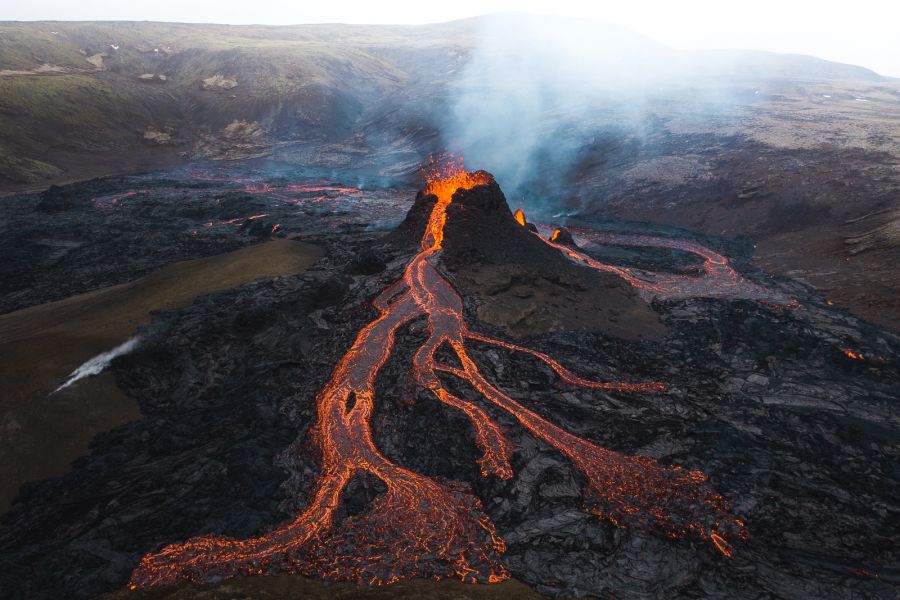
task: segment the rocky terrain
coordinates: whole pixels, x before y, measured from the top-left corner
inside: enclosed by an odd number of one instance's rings
[[[570,432],[621,453],[648,455],[663,464],[702,470],[747,525],[748,539],[735,541],[732,559],[700,540],[666,538],[635,527],[618,527],[583,510],[583,476],[568,461],[501,413],[493,413],[514,447],[511,480],[481,476],[470,421],[413,384],[408,365],[424,334],[415,320],[398,333],[395,351],[378,376],[373,431],[379,448],[394,462],[422,475],[460,482],[473,490],[508,547],[502,559],[513,576],[544,595],[598,597],[893,598],[897,591],[898,429],[896,394],[900,380],[900,341],[893,333],[838,310],[803,282],[770,278],[752,267],[752,245],[665,227],[596,221],[597,230],[691,239],[721,254],[750,281],[798,301],[793,308],[725,297],[660,300],[604,315],[597,327],[575,330],[564,321],[529,320],[549,298],[543,294],[516,294],[523,317],[512,326],[483,319],[483,307],[509,287],[466,287],[474,273],[515,273],[514,283],[526,288],[557,270],[565,302],[587,302],[594,293],[590,271],[582,266],[553,267],[560,255],[526,248],[507,233],[517,227],[505,202],[492,209],[497,199],[449,209],[442,273],[464,293],[466,319],[473,330],[552,355],[579,375],[606,381],[664,381],[666,390],[653,393],[584,390],[566,385],[545,365],[524,354],[473,341],[469,351],[491,381],[520,402]],[[324,236],[328,254],[306,273],[266,280],[206,296],[185,309],[159,313],[138,331],[143,343],[110,367],[120,388],[139,403],[142,417],[95,438],[90,454],[77,461],[68,475],[26,485],[0,528],[0,586],[14,598],[90,597],[122,588],[142,555],[199,534],[216,533],[242,538],[269,530],[301,509],[319,466],[310,438],[317,393],[360,328],[374,317],[371,299],[399,277],[412,252],[407,231],[423,222],[418,201],[397,233],[361,232]],[[626,267],[696,276],[698,263],[677,250],[594,244],[581,246],[597,260]],[[341,519],[364,512],[382,490],[374,480],[358,479],[342,495]],[[623,337],[617,326],[654,322],[652,337]],[[629,303],[644,302],[620,283],[605,279],[608,290]],[[237,585],[252,596],[252,577]]]

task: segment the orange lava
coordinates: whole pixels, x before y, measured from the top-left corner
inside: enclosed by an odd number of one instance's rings
[[[526,219],[524,211],[520,208],[515,211],[514,215],[513,215],[515,219],[523,228],[526,224]]]
[[[214,222],[208,222],[204,224],[204,227],[209,228],[220,225],[241,225],[245,222],[255,220],[269,216],[268,214],[257,214],[244,217],[237,217],[232,219]]]
[[[889,361],[883,356],[877,355],[869,353],[865,354],[849,349],[843,349],[842,351],[845,356],[856,361],[864,361],[870,364],[877,365],[884,365]]]
[[[425,319],[428,335],[412,359],[412,371],[419,386],[432,392],[439,401],[465,414],[473,425],[482,475],[512,478],[510,459],[513,449],[500,426],[482,407],[449,391],[441,377],[455,378],[478,392],[484,401],[506,412],[532,434],[569,459],[586,476],[585,509],[618,525],[645,528],[671,537],[692,536],[709,541],[727,557],[733,552],[726,538],[743,533],[743,524],[731,517],[729,503],[710,489],[702,472],[662,467],[649,457],[622,455],[566,432],[495,387],[481,372],[467,351],[467,340],[526,354],[550,367],[564,382],[578,387],[631,392],[659,392],[665,388],[661,383],[603,383],[582,379],[545,354],[470,331],[463,317],[463,300],[435,265],[442,245],[446,210],[456,191],[491,182],[488,173],[466,173],[460,160],[431,164],[425,190],[437,197],[419,249],[399,280],[380,293],[372,303],[380,315],[361,330],[318,395],[314,440],[321,454],[321,468],[305,510],[294,519],[259,537],[237,540],[219,536],[204,536],[173,544],[143,558],[130,579],[132,589],[171,584],[180,579],[208,583],[239,574],[294,572],[372,585],[414,577],[455,577],[467,582],[496,582],[509,577],[500,559],[506,547],[476,497],[464,485],[434,480],[400,467],[381,454],[373,440],[370,422],[375,406],[375,381],[391,353],[397,331],[414,320]],[[379,478],[387,488],[362,514],[336,519],[343,489],[353,477],[364,474]],[[435,356],[439,347],[453,350],[459,366],[440,363]]]
[[[710,536],[713,542],[716,546],[725,556],[729,557],[733,556],[733,552],[728,543],[717,534],[713,532]]]
[[[557,243],[559,229],[555,229],[544,242],[558,249],[574,261],[594,269],[610,273],[622,278],[648,298],[657,298],[665,300],[700,297],[746,299],[782,308],[798,308],[799,304],[797,300],[776,291],[768,289],[744,278],[731,266],[725,257],[694,241],[633,234],[625,234],[572,228],[571,233],[583,242],[596,244],[664,248],[692,253],[703,258],[702,273],[698,275],[684,275],[675,273],[651,272],[603,263],[573,248]]]
[[[432,254],[440,250],[443,240],[443,230],[446,219],[446,208],[452,200],[453,194],[459,189],[470,189],[475,186],[490,183],[490,176],[484,172],[469,173],[465,171],[461,160],[451,158],[441,161],[433,159],[425,169],[426,185],[426,193],[433,195],[437,198],[437,202],[432,210],[421,245],[422,251]]]

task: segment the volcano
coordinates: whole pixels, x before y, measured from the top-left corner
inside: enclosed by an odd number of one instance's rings
[[[140,402],[143,417],[98,438],[70,474],[28,486],[2,522],[3,587],[22,597],[53,597],[74,586],[79,598],[120,589],[116,597],[286,575],[369,587],[421,578],[493,585],[513,576],[547,595],[692,597],[699,588],[708,595],[750,598],[763,588],[778,596],[802,589],[857,589],[880,595],[892,585],[890,527],[897,497],[881,484],[892,463],[890,435],[872,419],[890,418],[889,397],[899,380],[900,341],[883,331],[834,310],[799,286],[762,280],[701,240],[649,232],[530,224],[523,210],[513,212],[493,175],[466,171],[459,160],[442,160],[426,168],[426,185],[393,233],[361,242],[345,235],[310,272],[220,292],[179,311],[159,314],[139,331],[141,346],[111,364],[119,387]],[[835,450],[833,462],[821,461],[823,445]]]
[[[657,529],[671,538],[692,535],[711,540],[724,555],[731,556],[726,530],[733,529],[743,535],[741,522],[730,517],[727,501],[707,487],[703,472],[659,467],[651,457],[631,457],[612,452],[564,431],[502,392],[483,375],[465,347],[472,340],[527,354],[549,366],[565,383],[586,388],[635,392],[664,390],[663,383],[600,383],[579,377],[543,353],[473,332],[464,321],[462,298],[437,268],[445,243],[459,255],[474,246],[453,238],[455,232],[492,235],[486,249],[503,248],[498,260],[514,255],[519,261],[563,262],[525,227],[521,216],[515,220],[494,178],[484,171],[469,173],[458,163],[432,165],[426,188],[407,219],[406,228],[421,234],[420,248],[405,268],[402,278],[384,289],[371,303],[381,314],[362,329],[318,395],[315,439],[323,462],[307,508],[293,521],[261,537],[242,541],[205,536],[166,548],[145,558],[130,580],[133,588],[175,583],[179,577],[202,583],[240,574],[258,574],[288,570],[371,585],[389,583],[402,578],[456,576],[464,581],[492,583],[508,577],[499,557],[506,547],[475,497],[456,486],[444,485],[392,463],[375,447],[370,424],[376,398],[375,380],[394,348],[394,340],[400,327],[420,319],[426,320],[428,336],[414,355],[411,366],[417,387],[430,390],[441,403],[465,414],[471,421],[483,476],[511,479],[510,444],[499,425],[480,406],[454,393],[439,375],[447,374],[465,383],[490,404],[509,413],[525,429],[570,460],[587,480],[588,511],[613,522]],[[362,474],[377,478],[386,488],[365,514],[335,524],[334,515],[348,481]],[[486,223],[481,232],[464,226],[471,222]],[[448,361],[436,358],[441,349],[451,355]]]

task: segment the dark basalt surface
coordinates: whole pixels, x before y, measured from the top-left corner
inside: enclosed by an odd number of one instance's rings
[[[391,459],[418,472],[464,482],[475,490],[508,546],[506,561],[513,575],[545,594],[610,598],[895,598],[900,580],[898,549],[900,426],[895,400],[900,386],[900,341],[893,334],[833,309],[798,283],[764,280],[801,301],[802,309],[782,310],[747,301],[696,299],[652,305],[667,329],[662,339],[641,342],[595,332],[554,332],[518,341],[554,356],[581,376],[607,380],[666,382],[666,393],[647,395],[579,390],[562,385],[548,368],[525,356],[472,342],[472,356],[499,388],[566,429],[610,449],[704,471],[715,489],[733,501],[736,515],[746,521],[750,535],[728,560],[707,543],[666,539],[599,520],[581,509],[581,476],[560,456],[501,414],[496,414],[516,448],[512,480],[482,479],[468,419],[417,390],[408,374],[410,358],[423,336],[422,323],[414,322],[398,335],[396,349],[380,375],[373,426],[377,443]],[[369,300],[399,276],[411,253],[401,234],[353,245],[335,236],[327,257],[305,274],[261,282],[204,297],[185,310],[158,314],[142,331],[143,345],[111,366],[121,388],[139,401],[145,417],[101,436],[69,475],[29,485],[0,524],[0,589],[11,598],[86,598],[122,587],[143,553],[208,532],[241,537],[262,532],[295,514],[315,476],[318,461],[309,439],[316,393],[360,328],[376,315]],[[359,513],[379,490],[377,483],[360,479],[345,493],[345,512]],[[629,248],[631,259],[670,272],[686,268],[681,258]],[[471,329],[504,338],[505,332],[478,320],[476,300],[465,299]],[[475,236],[465,243],[477,248],[505,242],[501,234],[491,239]],[[459,223],[488,218],[482,207],[470,207]],[[448,255],[454,243],[453,214],[448,217]],[[452,281],[462,265],[449,261],[444,267]],[[862,361],[848,357],[846,348],[865,355]],[[414,211],[428,202],[420,196]]]
[[[447,208],[441,261],[452,271],[473,263],[488,264],[525,264],[532,268],[556,271],[580,270],[558,253],[548,247],[515,221],[503,192],[490,173],[479,171],[478,173],[491,179],[490,183],[478,185],[468,190],[457,190]],[[391,246],[410,251],[418,248],[425,230],[431,210],[437,200],[436,196],[420,191],[402,222],[385,239]]]
[[[97,179],[51,188],[41,194],[24,194],[3,198],[0,208],[0,255],[0,314],[139,278],[171,262],[216,255],[275,237],[301,236],[305,239],[391,230],[408,204],[409,190],[380,188],[350,192],[299,192],[288,189],[291,184],[333,187],[342,185],[320,177],[275,178],[244,169],[229,170],[218,166],[198,165],[161,173]]]

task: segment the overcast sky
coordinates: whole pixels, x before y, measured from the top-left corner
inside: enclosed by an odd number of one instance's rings
[[[468,0],[393,2],[387,1],[239,0],[4,0],[0,13],[0,20],[141,20],[243,24],[358,23],[395,23],[412,24],[440,22],[494,12],[512,11],[585,17],[617,24],[671,46],[684,49],[719,48],[744,48],[807,54],[868,67],[884,75],[900,76],[900,0],[621,0],[617,1],[583,0]]]

